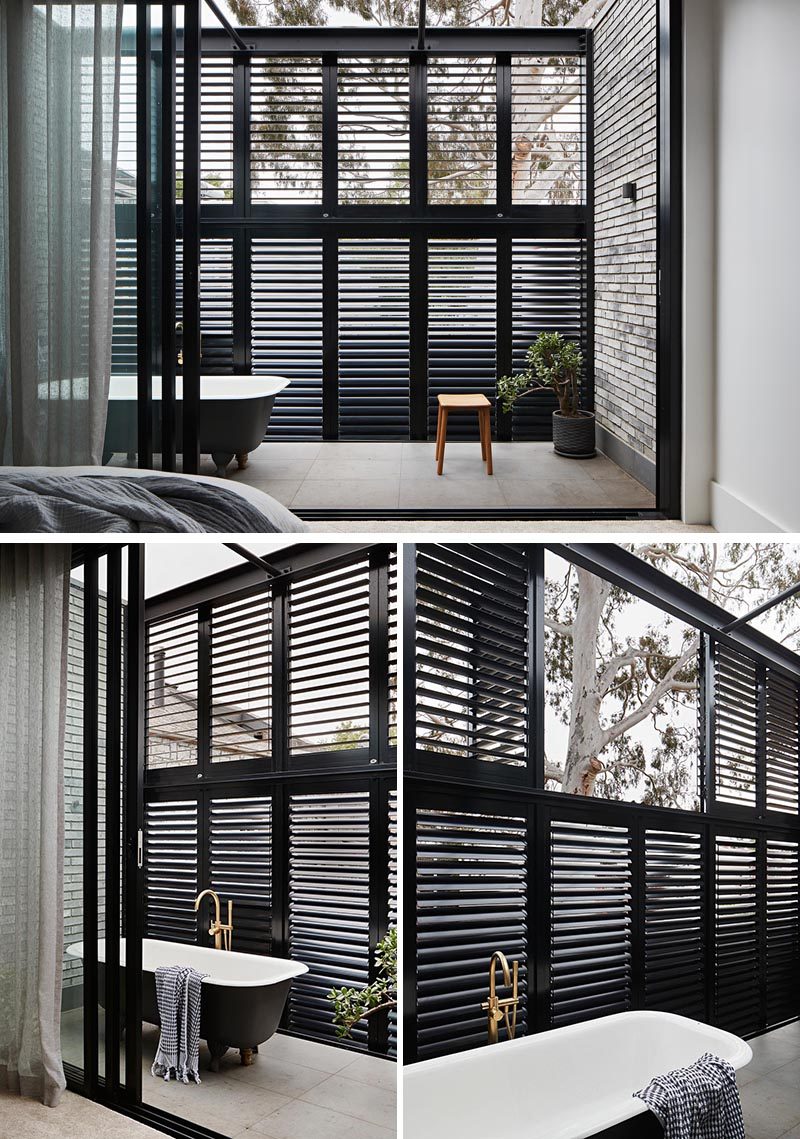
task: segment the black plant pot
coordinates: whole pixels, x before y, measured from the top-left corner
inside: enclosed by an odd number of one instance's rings
[[[557,454],[567,457],[578,458],[588,458],[595,456],[595,415],[591,412],[581,410],[577,416],[565,416],[555,410],[552,414],[554,448]]]

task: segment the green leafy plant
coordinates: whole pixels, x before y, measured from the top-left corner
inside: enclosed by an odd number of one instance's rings
[[[566,417],[576,417],[581,414],[579,385],[583,360],[581,350],[572,342],[566,340],[559,332],[542,332],[527,350],[527,368],[519,374],[501,377],[497,385],[497,397],[504,411],[509,412],[517,401],[526,395],[538,390],[552,390],[556,396],[561,414]]]
[[[397,929],[392,927],[376,948],[375,955],[378,977],[373,983],[362,989],[345,987],[330,989],[328,996],[335,1012],[333,1018],[338,1038],[348,1038],[357,1023],[379,1012],[390,1010],[397,1007]]]

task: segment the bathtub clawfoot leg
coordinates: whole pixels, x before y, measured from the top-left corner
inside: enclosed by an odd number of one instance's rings
[[[233,457],[232,453],[216,451],[212,453],[212,457],[217,469],[214,473],[218,476],[225,477],[227,467]]]
[[[206,1041],[211,1054],[210,1071],[217,1073],[220,1071],[220,1062],[222,1058],[228,1050],[227,1046],[217,1041]]]
[[[249,452],[241,452],[236,454],[237,461],[239,470],[243,470],[248,467],[249,457]]]
[[[242,1066],[250,1066],[255,1062],[254,1055],[254,1049],[250,1048],[244,1048],[240,1050],[241,1062]]]

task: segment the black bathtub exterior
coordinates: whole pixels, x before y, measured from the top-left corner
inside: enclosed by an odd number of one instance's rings
[[[200,1036],[207,1044],[212,1055],[211,1070],[218,1070],[219,1060],[228,1048],[236,1048],[246,1055],[273,1036],[279,1025],[292,982],[292,977],[281,981],[257,986],[213,985],[203,984],[202,990]],[[160,1025],[155,984],[155,973],[144,970],[142,986],[142,1019],[147,1023]],[[104,965],[101,961],[98,965],[99,972],[100,994],[104,993]]]
[[[200,402],[199,431],[200,451],[204,454],[211,454],[217,467],[217,474],[223,474],[233,456],[246,456],[263,442],[275,398],[272,394],[232,399],[207,399]],[[137,449],[137,406],[135,401],[111,399],[108,404],[103,462],[107,463],[115,453],[135,454]],[[159,452],[161,444],[161,400],[153,400],[153,450]],[[182,400],[175,403],[176,438],[180,439],[182,431]]]
[[[645,1114],[640,1114],[619,1124],[595,1134],[592,1139],[664,1139],[663,1127],[653,1113],[649,1111]]]

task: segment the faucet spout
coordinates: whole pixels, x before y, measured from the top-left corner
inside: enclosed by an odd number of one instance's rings
[[[199,909],[200,903],[205,896],[210,896],[214,903],[214,919],[208,930],[209,936],[214,938],[215,949],[231,950],[233,925],[232,916],[232,901],[228,900],[228,920],[226,925],[221,922],[221,905],[219,895],[213,890],[209,888],[201,892],[195,900],[194,907],[196,913]]]
[[[513,1039],[516,1033],[517,1009],[519,1003],[518,988],[518,961],[514,961],[511,968],[504,953],[498,950],[492,953],[489,968],[489,998],[480,1007],[487,1012],[487,1037],[490,1044],[499,1041],[499,1024],[505,1021],[508,1039]],[[499,963],[502,970],[504,985],[512,990],[511,997],[498,998],[496,990],[496,968]],[[509,1017],[509,1009],[513,1014]]]

